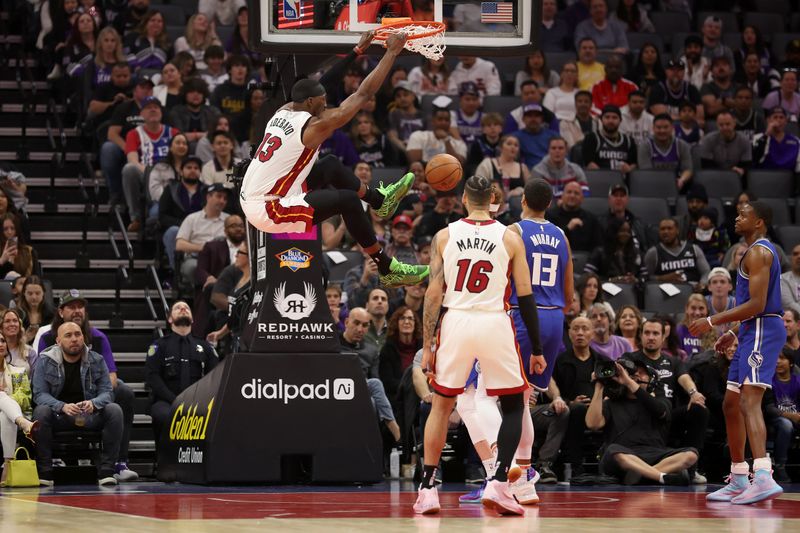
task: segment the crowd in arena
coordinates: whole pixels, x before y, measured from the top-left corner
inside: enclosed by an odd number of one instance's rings
[[[377,168],[413,172],[416,183],[392,219],[382,219],[368,206],[375,233],[390,255],[408,263],[428,264],[432,235],[465,215],[458,191],[435,191],[425,182],[425,164],[437,154],[451,154],[464,166],[464,176],[481,175],[494,181],[500,200],[493,215],[506,225],[519,221],[524,184],[534,176],[549,182],[555,199],[546,216],[566,233],[576,259],[576,295],[568,309],[563,344],[550,389],[535,396],[536,457],[542,483],[581,478],[585,463],[595,463],[601,446],[618,444],[608,427],[603,435],[587,412],[594,389],[592,375],[599,355],[614,359],[639,351],[657,373],[669,404],[669,424],[655,423],[639,430],[666,446],[698,450],[698,462],[686,460],[695,484],[725,472],[723,400],[731,351],[715,354],[713,344],[727,324],[697,339],[688,330],[690,321],[732,308],[737,267],[747,247],[733,229],[737,206],[758,199],[749,180],[753,170],[787,171],[793,187],[800,164],[798,69],[800,65],[800,39],[788,42],[783,59],[774,57],[757,26],[743,27],[739,49],[723,44],[723,20],[709,15],[669,58],[655,40],[632,50],[626,34],[656,32],[640,0],[620,0],[612,13],[606,0],[579,0],[569,5],[543,0],[539,50],[521,60],[515,78],[500,74],[490,58],[422,59],[411,70],[396,65],[385,85],[348,126],[336,131],[319,152],[336,156],[367,185]],[[159,342],[150,347],[147,362],[156,437],[175,396],[213,367],[215,344],[221,357],[237,348],[237,307],[246,295],[250,276],[244,220],[228,174],[262,139],[254,118],[264,104],[264,58],[248,46],[248,10],[242,0],[202,0],[177,38],[166,31],[175,24],[149,0],[45,0],[39,7],[39,47],[50,60],[48,79],[68,92],[80,113],[81,128],[91,139],[112,203],[128,215],[127,230],[162,243],[165,280],[192,303],[173,305],[169,319],[173,333],[203,347],[187,372],[164,358]],[[11,407],[0,392],[4,459],[14,452],[17,426],[38,441],[40,478],[51,481],[52,411],[103,413],[90,420],[103,430],[105,456],[99,478],[108,483],[137,477],[126,465],[133,411],[131,389],[117,378],[112,349],[102,332],[91,327],[86,309],[92,304],[75,290],[62,294],[56,309],[48,303],[27,224],[24,176],[7,173],[0,185],[0,275],[17,281],[11,309],[3,312],[0,347],[8,389],[13,369],[24,368],[30,388]],[[423,285],[399,289],[381,288],[376,266],[367,255],[325,293],[345,351],[358,353],[389,448],[401,445],[410,464],[433,393],[421,368]],[[763,403],[777,480],[784,482],[800,423],[800,248],[782,249],[781,287],[787,337],[773,387]],[[629,209],[636,171],[668,171],[677,200],[686,208],[653,224]],[[338,105],[357,89],[376,59],[364,53],[370,37],[319,75],[330,107]],[[92,381],[71,369],[68,386],[50,379],[55,362],[73,352],[78,339],[92,338],[91,365],[107,368]],[[652,282],[689,287],[683,312],[671,314],[646,306],[645,292]],[[725,205],[692,178],[704,170],[735,171],[741,193]],[[358,250],[339,216],[320,226],[324,250]],[[618,171],[601,209],[585,207],[599,170]],[[466,481],[483,480],[475,452],[463,451]],[[518,96],[518,106],[503,113],[491,109],[492,96]],[[637,303],[615,307],[609,302],[622,286]],[[570,51],[576,55],[552,70],[550,58]],[[662,8],[686,12],[687,2],[669,1]],[[57,345],[52,332],[72,322]],[[465,431],[454,411],[451,430]],[[771,227],[770,238],[781,246],[780,233]]]

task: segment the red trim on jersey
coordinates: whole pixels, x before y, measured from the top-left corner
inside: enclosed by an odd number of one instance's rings
[[[525,384],[518,387],[499,389],[486,389],[487,396],[501,396],[506,395],[517,394],[525,391],[531,386],[526,382]]]
[[[467,218],[462,218],[461,221],[466,223],[469,224],[479,226],[484,226],[497,222],[495,219],[485,220],[471,220]]]
[[[465,391],[464,387],[458,388],[451,388],[445,387],[436,383],[435,378],[430,381],[431,386],[438,392],[443,395],[450,397],[453,397],[463,393]]]
[[[268,195],[285,196],[288,192],[298,176],[305,168],[312,159],[317,150],[305,147],[301,154],[293,167],[288,174],[278,180],[271,190],[266,194]]]
[[[295,206],[288,208],[281,205],[278,200],[272,200],[265,203],[266,212],[270,219],[276,223],[304,222],[306,226],[305,232],[310,231],[313,226],[313,220],[314,210],[312,207],[300,206]]]
[[[504,310],[507,311],[511,309],[510,299],[512,295],[511,274],[512,276],[512,264],[510,260],[509,262],[507,274],[507,281],[506,290],[504,296]]]

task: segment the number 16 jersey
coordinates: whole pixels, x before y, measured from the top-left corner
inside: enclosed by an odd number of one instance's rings
[[[467,218],[449,224],[449,239],[443,252],[443,270],[446,287],[443,304],[448,309],[503,312],[508,309],[507,302],[510,293],[510,257],[503,241],[506,226],[494,220],[472,221]]]
[[[564,294],[564,285],[563,278],[566,264],[569,259],[568,245],[563,230],[546,220],[536,220],[524,219],[518,223],[526,251],[526,258],[531,274],[532,291],[538,308],[562,308],[566,305]],[[510,301],[513,306],[517,305],[516,287],[513,287],[512,294]]]

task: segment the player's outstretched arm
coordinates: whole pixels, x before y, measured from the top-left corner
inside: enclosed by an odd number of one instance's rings
[[[431,366],[433,341],[444,295],[444,285],[443,250],[449,238],[449,230],[446,228],[439,231],[433,238],[431,245],[430,275],[428,281],[428,287],[425,294],[423,312],[423,350],[422,369],[429,377],[433,377]]]
[[[520,235],[514,232],[506,231],[503,239],[510,256],[513,281],[517,292],[519,310],[531,341],[532,353],[530,364],[531,371],[540,374],[546,369],[546,362],[542,354],[538,318],[535,299],[532,292],[531,281],[531,275],[525,255],[525,247]]]
[[[357,91],[344,100],[339,107],[325,110],[318,120],[310,121],[303,136],[304,145],[309,146],[318,146],[328,138],[333,131],[349,123],[371,97],[377,93],[388,75],[396,58],[401,52],[406,41],[406,34],[393,34],[387,40],[387,50],[375,69],[364,79]]]

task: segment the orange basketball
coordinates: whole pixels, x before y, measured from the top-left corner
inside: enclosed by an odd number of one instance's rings
[[[447,154],[440,154],[433,157],[426,165],[426,180],[433,189],[440,191],[448,191],[454,189],[458,184],[462,177],[462,167],[460,163],[454,156]]]

